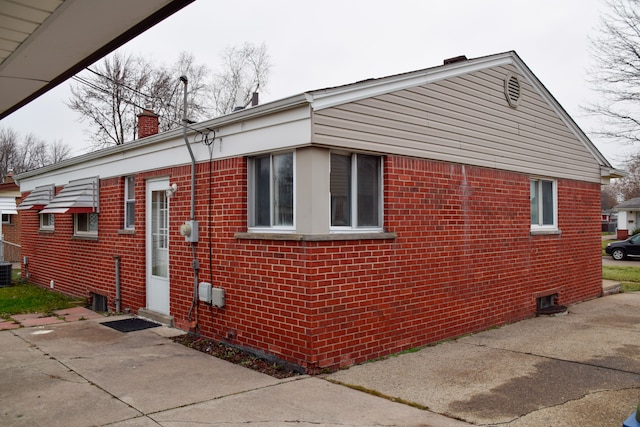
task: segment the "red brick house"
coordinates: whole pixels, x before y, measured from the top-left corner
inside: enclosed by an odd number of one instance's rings
[[[3,242],[1,252],[2,256],[0,260],[15,263],[21,262],[21,222],[16,207],[21,201],[21,195],[19,187],[14,181],[12,172],[0,184],[0,211],[2,218],[0,232]]]
[[[569,304],[601,295],[600,187],[617,173],[514,51],[475,59],[457,58],[442,66],[310,92],[236,112],[190,126],[184,138],[182,129],[158,134],[20,175],[23,255],[29,258],[25,269],[31,281],[75,295],[94,296],[109,308],[150,316],[158,314],[178,327],[294,363],[310,372],[357,363],[413,347],[533,316],[540,301]]]

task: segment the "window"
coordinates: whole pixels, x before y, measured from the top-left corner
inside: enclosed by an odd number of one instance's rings
[[[125,179],[125,188],[124,213],[125,211],[124,228],[127,229],[134,229],[135,202],[135,176],[126,176]]]
[[[531,179],[530,184],[531,228],[557,228],[556,188],[556,181],[540,179]]]
[[[74,234],[79,235],[97,235],[98,229],[98,213],[79,213],[74,215]]]
[[[330,187],[331,199],[331,226],[349,228],[380,228],[382,224],[382,188],[381,157],[359,154],[343,154],[331,153]]]
[[[285,153],[262,156],[255,158],[251,161],[250,180],[250,226],[258,227],[292,228],[294,224],[294,182],[293,178],[294,160],[293,153]]]
[[[40,229],[45,230],[53,230],[54,228],[54,214],[50,213],[46,213],[44,214],[40,214]]]
[[[3,212],[2,217],[2,224],[11,224],[11,214],[4,214]]]

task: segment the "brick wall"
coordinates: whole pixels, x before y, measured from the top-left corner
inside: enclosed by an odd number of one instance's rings
[[[198,164],[196,182],[196,218],[200,223],[200,237],[195,254],[200,263],[199,279],[226,289],[226,306],[221,309],[198,303],[192,310],[194,284],[190,246],[178,232],[180,224],[190,218],[190,167],[180,167],[136,175],[136,233],[122,233],[124,179],[101,180],[99,241],[74,240],[72,215],[56,215],[55,233],[38,233],[38,213],[26,211],[23,217],[23,253],[30,256],[29,272],[33,281],[46,287],[53,278],[58,289],[77,296],[94,292],[106,295],[113,310],[115,293],[114,255],[121,256],[122,309],[145,307],[144,218],[145,179],[167,175],[179,190],[170,200],[171,311],[177,327],[196,330],[205,336],[252,348],[303,366],[311,372],[348,365],[439,340],[534,316],[537,297],[556,293],[561,305],[599,296],[601,289],[599,185],[565,180],[558,180],[559,227],[562,234],[531,236],[529,222],[529,177],[518,173],[391,156],[384,161],[385,229],[398,234],[396,239],[317,242],[237,239],[234,234],[246,231],[247,199],[246,159],[240,158]]]

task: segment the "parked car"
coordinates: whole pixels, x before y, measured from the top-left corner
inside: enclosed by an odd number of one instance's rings
[[[640,256],[640,234],[637,234],[623,241],[619,241],[610,243],[606,245],[605,252],[610,255],[611,255],[614,260],[623,260],[630,256]]]

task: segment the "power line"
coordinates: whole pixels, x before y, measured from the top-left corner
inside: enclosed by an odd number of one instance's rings
[[[165,106],[164,99],[156,96],[152,96],[144,93],[123,83],[117,81],[109,77],[87,67],[86,70],[87,70],[101,78],[105,79],[113,84],[121,87],[139,95],[144,98],[154,100],[158,100],[162,106]],[[71,78],[76,81],[98,91],[111,96],[115,96],[114,92],[108,88],[102,87],[91,81],[77,75]],[[175,120],[160,112],[156,112],[157,115],[163,119],[178,125],[183,125],[182,120]],[[141,106],[127,97],[121,97],[122,101],[127,104],[143,110],[148,108]],[[187,124],[188,129],[202,135],[208,134],[192,127]],[[177,81],[172,92],[169,99],[170,99],[174,96],[179,84]],[[171,104],[166,104],[167,108]]]

